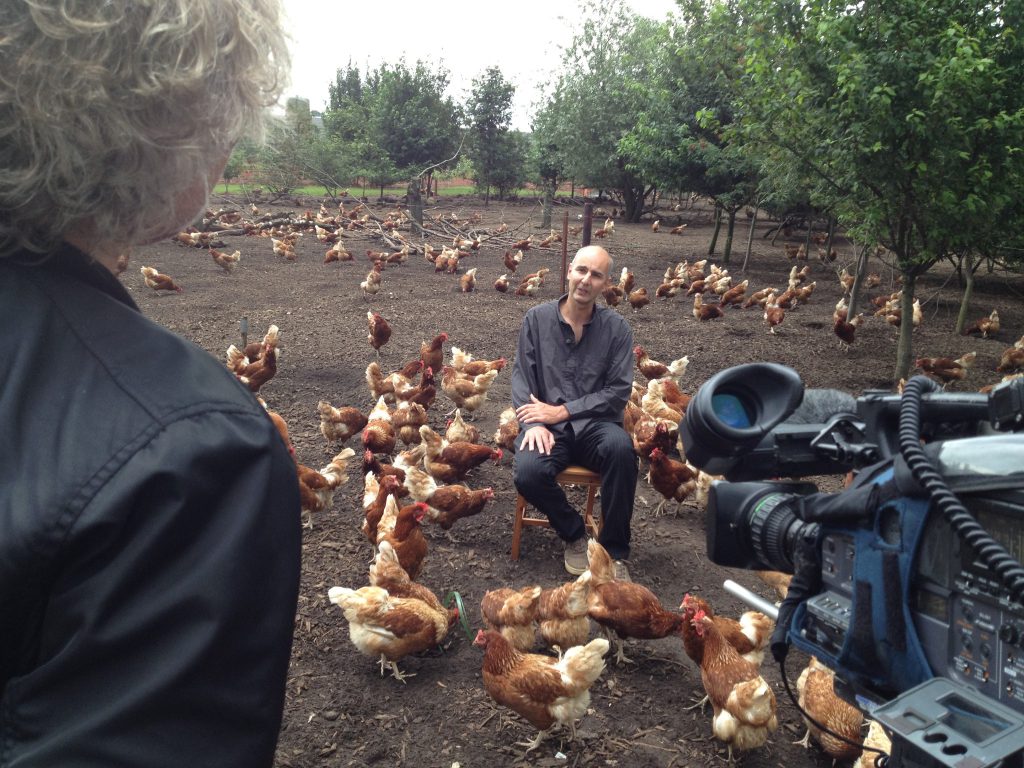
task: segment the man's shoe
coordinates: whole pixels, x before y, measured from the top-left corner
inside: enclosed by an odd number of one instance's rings
[[[564,554],[564,566],[567,572],[572,575],[577,576],[585,572],[589,566],[587,551],[588,540],[586,535],[575,541],[566,543]]]
[[[619,581],[630,582],[631,579],[627,561],[622,560],[615,560],[613,564],[613,574],[615,579]]]

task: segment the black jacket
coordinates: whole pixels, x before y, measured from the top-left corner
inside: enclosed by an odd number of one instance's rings
[[[260,404],[213,356],[146,319],[114,276],[67,246],[41,265],[0,260],[0,766],[266,766],[272,763],[281,718],[299,581],[301,532],[295,468],[286,448]]]

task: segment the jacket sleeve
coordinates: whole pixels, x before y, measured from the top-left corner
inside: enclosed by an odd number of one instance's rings
[[[91,487],[53,567],[54,579],[40,623],[38,664],[7,684],[0,721],[0,764],[14,765],[272,766],[281,719],[299,583],[301,534],[295,466],[269,420],[259,413],[212,411],[189,416],[164,426],[149,442],[112,460]]]
[[[633,373],[633,334],[627,323],[623,323],[613,342],[608,356],[609,364],[604,386],[599,390],[564,404],[570,415],[570,420],[581,417],[607,419],[622,423],[626,403],[632,391]]]

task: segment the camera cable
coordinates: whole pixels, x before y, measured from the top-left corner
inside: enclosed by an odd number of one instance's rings
[[[985,565],[998,575],[1001,582],[1009,591],[1011,599],[1018,603],[1024,603],[1024,569],[974,518],[950,489],[921,446],[920,434],[923,394],[939,389],[939,384],[924,376],[914,376],[905,386],[900,406],[898,437],[900,452],[915,479],[928,493],[935,507],[942,512],[955,532],[976,551]]]

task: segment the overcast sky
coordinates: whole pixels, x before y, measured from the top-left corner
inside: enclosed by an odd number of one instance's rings
[[[443,0],[434,3],[403,0],[389,2],[329,3],[322,0],[284,0],[291,39],[292,66],[291,85],[285,95],[308,98],[312,110],[323,110],[336,72],[350,61],[363,73],[384,63],[396,63],[403,55],[410,69],[418,58],[430,63],[434,70],[441,64],[450,71],[449,95],[462,104],[476,79],[488,68],[495,65],[516,88],[512,127],[527,131],[535,103],[541,100],[536,88],[559,68],[561,49],[570,43],[583,3],[576,0],[514,0],[493,6],[485,0]],[[661,20],[676,8],[674,0],[627,0],[635,13]]]

